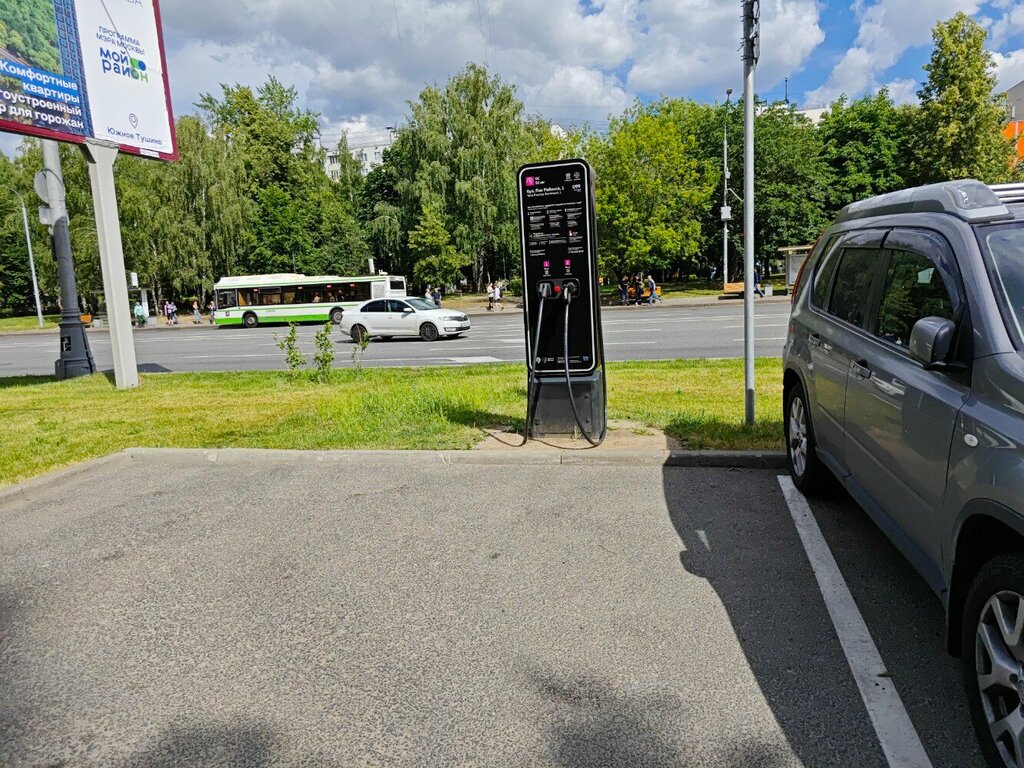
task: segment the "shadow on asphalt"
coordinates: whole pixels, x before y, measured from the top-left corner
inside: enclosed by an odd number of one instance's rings
[[[255,768],[272,764],[272,749],[274,742],[273,733],[264,726],[255,724],[212,726],[175,726],[163,731],[152,747],[135,755],[121,764],[122,768],[174,768],[185,765],[228,766],[243,766]]]
[[[683,545],[679,562],[691,574],[707,580],[721,600],[756,681],[794,752],[806,768],[866,767],[887,765],[807,559],[773,473],[749,473],[738,470],[700,476],[665,467],[663,487],[671,521]],[[826,500],[812,500],[813,511],[935,768],[983,766],[967,716],[957,662],[944,652],[944,619],[939,599],[838,484]]]
[[[679,696],[666,693],[654,693],[642,696],[626,696],[612,684],[593,677],[560,678],[535,670],[527,676],[531,684],[544,699],[546,720],[553,724],[548,735],[553,763],[564,768],[593,768],[597,766],[628,766],[632,768],[677,768],[699,764],[698,749],[688,750],[687,745],[699,746],[689,739],[680,739],[678,713],[685,705]],[[725,757],[728,765],[746,768],[771,768],[787,761],[772,745],[746,744]]]

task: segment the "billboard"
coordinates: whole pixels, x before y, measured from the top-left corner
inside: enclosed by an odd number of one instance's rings
[[[79,143],[91,138],[114,142],[125,152],[171,160],[178,158],[176,145],[157,0],[0,0],[0,130]]]

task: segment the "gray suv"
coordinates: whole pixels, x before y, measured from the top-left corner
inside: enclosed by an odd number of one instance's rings
[[[992,766],[1024,766],[1024,185],[989,186],[970,180],[932,185],[879,196],[847,206],[814,246],[797,282],[784,358],[784,420],[791,476],[805,494],[819,492],[837,479],[934,588],[946,607],[949,651],[962,658],[972,715],[986,758]]]

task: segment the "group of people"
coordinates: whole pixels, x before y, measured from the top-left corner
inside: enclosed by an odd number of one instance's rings
[[[178,309],[174,301],[166,300],[163,304],[161,311],[165,318],[167,325],[179,325]],[[144,327],[147,323],[147,311],[143,306],[140,301],[136,301],[132,310],[135,324],[139,327]],[[203,324],[201,308],[198,300],[193,300],[192,307],[192,324]],[[214,318],[215,302],[211,299],[206,306],[209,316],[209,323],[214,324]]]
[[[490,282],[487,287],[487,300],[488,298],[487,311],[493,311],[496,305],[500,311],[504,309],[502,301],[502,288],[498,282]]]
[[[621,278],[619,284],[621,305],[625,306],[631,303],[639,306],[646,299],[648,304],[653,304],[664,301],[658,294],[656,282],[652,274],[648,274],[645,279],[641,273],[634,276],[625,275]],[[645,289],[648,294],[645,298]]]
[[[433,302],[438,307],[442,307],[442,295],[439,287],[433,287],[428,285],[424,293],[424,300]]]

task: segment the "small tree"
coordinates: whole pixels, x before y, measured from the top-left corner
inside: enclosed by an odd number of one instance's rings
[[[415,259],[414,278],[422,284],[444,286],[458,283],[462,276],[462,269],[470,265],[470,259],[457,251],[450,243],[450,238],[440,214],[435,208],[429,206],[424,209],[417,227],[410,232],[408,240],[409,249]]]
[[[354,343],[351,355],[352,364],[357,372],[361,372],[362,368],[362,359],[366,351],[370,344],[370,338],[369,334],[364,332],[354,339]]]
[[[277,345],[285,354],[285,360],[289,370],[289,374],[293,376],[296,375],[299,369],[306,365],[307,360],[305,354],[298,349],[297,340],[297,324],[290,322],[288,334],[284,338],[280,338],[276,333],[274,335]]]
[[[314,339],[316,350],[314,357],[314,363],[316,371],[315,378],[322,383],[329,381],[335,358],[335,353],[331,336],[332,324],[328,321],[315,335]]]
[[[922,103],[916,145],[918,182],[930,182],[961,178],[974,178],[990,183],[1005,180],[1010,176],[1013,155],[1012,144],[1000,134],[1006,116],[1000,101],[994,93],[997,82],[992,54],[985,49],[986,30],[967,14],[961,12],[933,28],[934,47],[930,61],[925,67],[929,78],[918,94]]]

